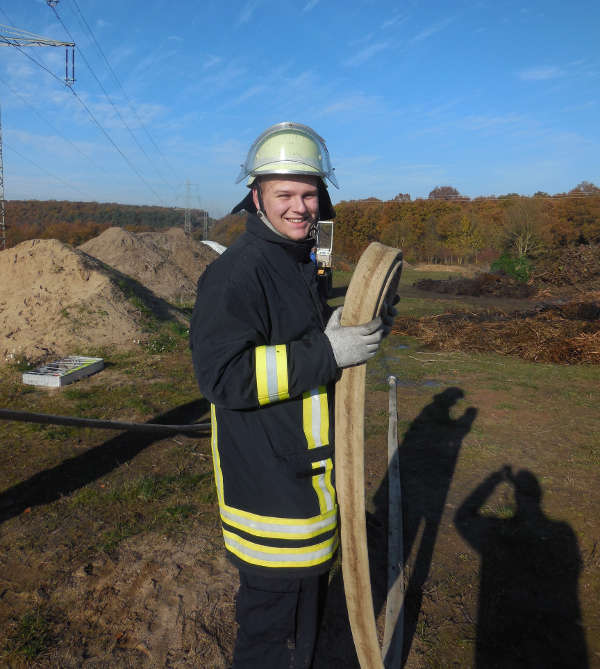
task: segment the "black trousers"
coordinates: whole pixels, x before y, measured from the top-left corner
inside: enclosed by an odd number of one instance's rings
[[[233,669],[309,669],[312,665],[328,587],[328,573],[317,576],[294,579],[264,577],[240,571],[240,585],[236,602],[236,617],[239,627],[234,653]]]

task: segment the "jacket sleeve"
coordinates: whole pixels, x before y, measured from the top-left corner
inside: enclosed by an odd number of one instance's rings
[[[201,392],[214,405],[229,409],[251,409],[297,396],[315,387],[327,384],[336,378],[338,370],[328,338],[319,328],[308,329],[297,341],[268,342],[269,318],[264,296],[253,282],[244,280],[244,274],[221,281],[218,273],[211,272],[212,266],[201,277],[198,286],[198,293],[190,330],[190,341],[195,372]]]

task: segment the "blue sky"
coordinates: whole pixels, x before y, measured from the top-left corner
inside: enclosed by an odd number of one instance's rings
[[[250,144],[267,126],[287,119],[307,123],[326,139],[341,189],[332,191],[333,201],[373,196],[388,200],[401,191],[424,197],[437,185],[450,185],[469,196],[508,193],[565,192],[584,179],[600,185],[600,2],[496,1],[258,0],[225,1],[200,0],[60,0],[55,9],[77,44],[75,91],[105,131],[98,127],[69,89],[13,47],[0,48],[0,99],[3,129],[6,199],[67,199],[184,206],[186,180],[191,181],[191,205],[207,207],[211,215],[221,216],[244,195],[244,187],[233,184]],[[0,0],[0,21],[57,40],[70,39],[46,0]],[[29,48],[25,51],[60,78],[64,75],[64,49]],[[84,18],[122,86],[116,82],[80,18]]]

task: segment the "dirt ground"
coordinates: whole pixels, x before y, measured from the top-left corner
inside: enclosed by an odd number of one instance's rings
[[[600,525],[598,521],[600,445],[599,367],[533,364],[507,356],[428,351],[407,336],[390,335],[380,355],[368,366],[366,420],[367,523],[374,605],[381,633],[386,594],[387,496],[387,375],[399,376],[399,458],[402,481],[406,593],[404,642],[406,669],[447,668],[503,669],[515,667],[600,668]],[[42,427],[4,421],[0,426],[0,666],[57,669],[85,668],[228,667],[236,635],[233,602],[238,577],[225,558],[213,490],[209,439]],[[23,388],[15,365],[0,368],[2,402],[8,408],[175,424],[205,420],[207,407],[196,391],[184,337],[172,353],[109,354],[105,371],[62,392]],[[315,667],[319,669],[358,669],[345,609],[342,578],[334,569]],[[82,281],[105,290],[119,289],[119,276],[78,251],[53,246],[55,274],[66,277],[61,291]],[[21,266],[36,255],[36,243],[15,255]],[[19,280],[33,281],[35,262]]]
[[[600,526],[597,519],[599,451],[585,434],[600,434],[600,419],[596,411],[600,376],[552,375],[552,365],[537,377],[532,363],[517,362],[505,371],[498,357],[475,364],[460,355],[436,363],[400,338],[391,337],[382,356],[374,362],[368,378],[366,462],[367,522],[374,604],[381,632],[386,593],[387,481],[387,393],[384,380],[389,372],[399,375],[399,443],[407,585],[405,620],[406,668],[454,667],[600,667],[599,612]],[[209,440],[178,436],[168,439],[93,431],[40,441],[41,433],[15,432],[20,426],[8,423],[3,442],[0,505],[0,650],[0,666],[48,668],[228,667],[236,632],[233,603],[238,577],[225,558],[214,497],[199,505],[196,491],[189,498],[200,509],[175,531],[153,525],[153,518],[173,501],[134,499],[132,511],[120,501],[127,486],[149,476],[171,478],[186,472],[210,474]],[[345,609],[340,571],[333,571],[316,669],[358,669]],[[132,516],[140,518],[136,534],[107,546],[103,536],[117,532]],[[39,639],[44,631],[42,651],[30,658],[14,651],[19,641]],[[197,420],[204,408],[193,413],[158,417],[161,422]],[[122,370],[115,364],[101,383],[123,382]],[[22,398],[32,403],[48,401],[49,393],[36,390]],[[39,630],[32,624],[24,631],[24,619],[33,613],[42,617]],[[538,665],[526,663],[528,643],[541,659]],[[184,351],[170,362],[190,365]],[[571,392],[568,416],[560,409]]]

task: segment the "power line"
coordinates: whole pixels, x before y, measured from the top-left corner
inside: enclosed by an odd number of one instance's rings
[[[71,85],[66,88],[72,93],[88,114],[91,119],[126,162],[130,168],[154,195],[158,201],[162,203],[162,199],[154,189],[123,152],[105,129],[96,118],[92,112]],[[49,69],[19,47],[15,46],[16,50],[17,49],[33,62],[47,72],[63,85],[62,80],[58,77]]]
[[[172,172],[176,172],[164,154],[158,146],[152,136],[139,116],[136,109],[113,69],[108,60],[88,23],[82,13],[76,0],[71,0],[78,13],[81,21],[87,29],[104,61],[105,61],[106,65],[126,99],[131,109],[135,115],[146,135],[155,148],[165,161],[167,165],[171,170]]]
[[[534,195],[530,196],[517,194],[505,196],[476,196],[472,197],[457,195],[459,196],[446,196],[442,198],[438,198],[418,197],[414,199],[406,200],[382,200],[375,198],[371,198],[342,200],[333,206],[337,206],[343,203],[359,203],[362,205],[368,205],[379,206],[393,204],[411,204],[417,202],[431,201],[432,202],[442,202],[446,201],[450,202],[469,203],[511,201],[523,199],[532,200],[550,200],[552,201],[566,199],[587,199],[593,197],[600,198],[600,192],[582,193],[563,193],[552,195]]]
[[[14,153],[20,157],[24,160],[28,162],[38,169],[61,183],[71,189],[75,190],[84,195],[94,201],[94,197],[77,187],[67,182],[61,178],[50,172],[46,169],[39,165],[29,158],[25,156],[13,147],[8,144],[9,143],[4,142],[4,146],[10,149]]]
[[[4,84],[7,88],[27,106],[59,136],[67,143],[71,146],[92,165],[109,175],[111,173],[98,163],[97,163],[89,156],[85,153],[72,141],[61,133],[57,128],[32,105],[17,91],[0,76],[0,83]]]
[[[132,138],[135,143],[155,170],[159,176],[168,187],[172,189],[173,187],[167,183],[163,176],[157,169],[155,164],[150,158],[115,104],[91,66],[80,47],[76,46],[77,51],[83,60],[86,66],[96,81],[98,85]],[[69,37],[74,43],[74,39],[71,33],[60,16],[55,6],[50,5],[56,17]],[[164,203],[159,196],[159,201]]]

